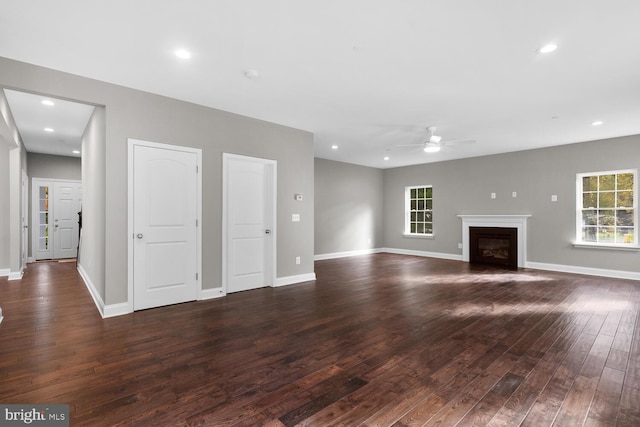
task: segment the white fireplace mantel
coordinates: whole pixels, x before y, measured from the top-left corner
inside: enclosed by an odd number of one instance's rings
[[[481,215],[457,215],[462,221],[462,260],[468,263],[470,258],[469,237],[469,227],[492,227],[517,228],[517,237],[518,267],[524,267],[527,259],[527,219],[532,215],[490,215],[485,214]]]

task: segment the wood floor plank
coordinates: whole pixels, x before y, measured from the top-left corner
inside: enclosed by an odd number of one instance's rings
[[[509,270],[448,260],[390,254],[376,254],[316,262],[316,281],[283,287],[255,289],[216,299],[157,308],[102,320],[73,263],[41,262],[29,264],[22,280],[12,281],[0,277],[0,302],[5,318],[0,327],[0,403],[67,403],[73,426],[153,425],[188,426],[204,425],[243,426],[337,425],[396,426],[527,426],[574,425],[618,427],[640,425],[640,282],[525,269]]]

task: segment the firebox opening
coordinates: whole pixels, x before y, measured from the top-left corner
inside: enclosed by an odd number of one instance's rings
[[[514,268],[518,268],[517,239],[517,228],[487,227],[469,227],[469,236],[470,262],[475,263],[499,265]]]

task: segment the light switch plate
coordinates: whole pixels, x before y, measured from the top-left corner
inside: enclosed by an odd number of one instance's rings
[[[551,197],[551,201],[553,202],[557,202],[558,198],[557,195],[552,195]]]
[[[292,214],[292,222],[299,222],[300,220],[300,214]]]

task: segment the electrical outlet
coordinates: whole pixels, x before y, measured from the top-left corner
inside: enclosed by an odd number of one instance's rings
[[[458,249],[462,249],[463,248],[463,244],[462,243],[458,243]]]
[[[491,193],[491,199],[496,199],[496,193]]]
[[[517,197],[517,192],[513,191],[515,192],[512,192],[512,197],[515,198]]]
[[[551,201],[553,202],[557,202],[558,198],[557,195],[552,195],[551,197]]]
[[[298,255],[298,257],[296,257],[296,265],[300,265],[301,263],[301,259]]]

